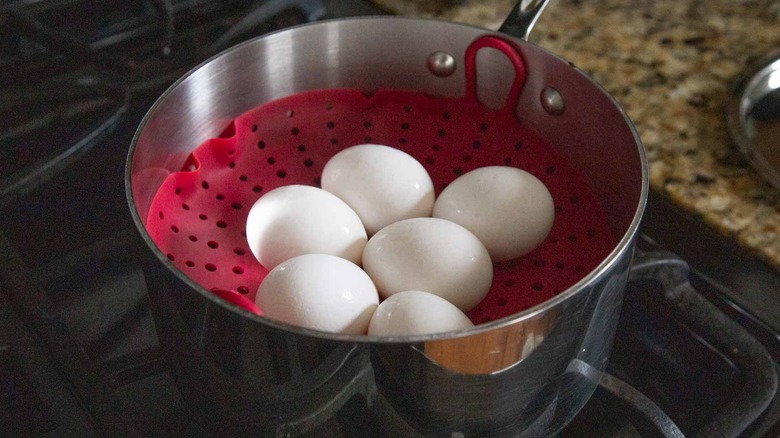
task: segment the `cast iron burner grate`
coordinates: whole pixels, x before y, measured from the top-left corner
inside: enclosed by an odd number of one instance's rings
[[[244,39],[277,29],[324,18],[325,7],[322,1],[280,0],[253,2],[205,0],[135,0],[116,4],[72,1],[30,2],[10,2],[0,5],[0,22],[4,24],[0,46],[0,125],[0,205],[10,203],[48,181],[110,135],[125,118],[131,98],[152,90],[156,95],[193,66],[222,50]]]

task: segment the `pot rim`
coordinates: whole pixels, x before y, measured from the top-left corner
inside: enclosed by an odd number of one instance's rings
[[[531,319],[564,302],[587,289],[629,251],[633,252],[634,241],[640,225],[649,193],[649,174],[646,152],[635,126],[626,112],[613,96],[586,73],[563,58],[531,42],[503,33],[477,26],[440,19],[396,16],[365,16],[329,19],[297,25],[264,34],[239,43],[212,56],[195,66],[169,86],[155,101],[145,114],[134,133],[125,164],[125,192],[132,219],[147,247],[162,264],[180,280],[216,305],[262,324],[278,329],[325,340],[359,343],[406,344],[466,337],[480,334]],[[226,54],[258,40],[282,33],[293,32],[301,28],[355,20],[363,21],[374,20],[398,20],[418,22],[438,22],[457,27],[465,27],[512,39],[516,43],[522,45],[532,45],[546,54],[569,64],[593,86],[605,95],[623,118],[632,135],[639,154],[642,186],[634,215],[626,231],[609,254],[592,270],[585,277],[550,299],[517,313],[467,329],[426,335],[390,336],[349,335],[316,330],[288,324],[257,315],[247,310],[232,304],[212,293],[192,280],[180,270],[164,255],[153,241],[144,225],[134,201],[131,180],[135,150],[142,132],[149,120],[164,100],[185,80],[206,65]]]

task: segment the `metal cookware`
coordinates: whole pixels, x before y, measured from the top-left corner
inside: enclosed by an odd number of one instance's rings
[[[762,58],[749,68],[733,85],[726,107],[726,118],[731,136],[743,154],[763,177],[776,187],[780,188],[780,52],[776,52]]]
[[[572,64],[523,39],[548,1],[520,2],[502,28],[521,38],[452,22],[394,17],[359,18],[328,21],[283,30],[237,45],[200,65],[171,86],[147,113],[131,144],[126,172],[127,195],[134,222],[149,248],[146,275],[161,341],[176,369],[179,386],[208,431],[296,436],[310,431],[356,399],[389,434],[467,436],[545,435],[559,430],[580,410],[597,386],[592,376],[606,366],[619,315],[635,241],[648,192],[647,167],[643,147],[629,118],[610,95]],[[261,104],[307,90],[349,88],[371,91],[378,88],[411,90],[435,96],[461,96],[466,92],[464,71],[459,64],[471,43],[489,34],[510,42],[528,68],[515,110],[519,122],[537,131],[581,174],[607,214],[607,225],[616,243],[609,255],[575,284],[539,305],[461,333],[386,339],[323,333],[275,323],[217,296],[188,277],[155,244],[145,227],[151,201],[165,178],[184,167],[192,150],[208,138],[218,137],[234,118]],[[507,78],[513,78],[516,70],[499,52],[479,58],[479,98],[488,105],[505,101]]]

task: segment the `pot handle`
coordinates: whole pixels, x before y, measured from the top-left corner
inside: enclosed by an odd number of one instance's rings
[[[514,112],[518,105],[520,94],[526,79],[526,69],[524,61],[516,46],[506,39],[493,35],[484,35],[473,41],[467,48],[464,55],[465,60],[464,67],[466,86],[466,98],[479,102],[477,90],[477,78],[476,59],[478,51],[483,48],[489,47],[497,50],[509,59],[515,71],[515,75],[502,110]]]
[[[498,31],[527,41],[532,28],[549,2],[549,0],[519,0],[503,23],[499,28]]]

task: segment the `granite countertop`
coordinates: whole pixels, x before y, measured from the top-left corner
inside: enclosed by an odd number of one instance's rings
[[[531,32],[530,40],[577,65],[605,87],[623,107],[634,122],[648,153],[651,188],[780,270],[780,191],[762,179],[744,158],[729,137],[723,110],[731,84],[756,60],[780,48],[780,2],[772,0],[552,0]],[[509,13],[516,0],[375,0],[376,4],[401,15],[434,17],[496,29]]]

